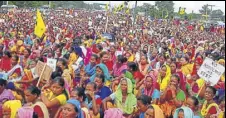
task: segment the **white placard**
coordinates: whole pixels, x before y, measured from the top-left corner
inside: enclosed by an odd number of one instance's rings
[[[217,84],[222,74],[224,73],[225,69],[224,67],[216,62],[209,58],[206,58],[198,71],[198,75],[202,78],[207,82],[210,82],[210,85],[213,86]]]
[[[92,26],[92,21],[89,21],[88,24],[90,26]]]
[[[6,21],[4,19],[0,19],[0,23],[4,23]]]
[[[53,69],[54,72],[56,68],[56,66],[57,60],[55,59],[47,58],[47,65]]]

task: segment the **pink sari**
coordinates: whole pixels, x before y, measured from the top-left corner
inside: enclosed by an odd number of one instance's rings
[[[122,71],[127,69],[127,64],[125,63],[122,65],[121,66],[116,63],[113,67],[113,76],[116,77],[120,76],[120,75],[124,72]],[[120,67],[119,68],[119,66],[120,66]]]

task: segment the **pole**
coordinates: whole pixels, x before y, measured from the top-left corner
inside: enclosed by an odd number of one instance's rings
[[[8,1],[6,1],[6,5],[8,5]]]
[[[49,8],[51,8],[51,1],[49,1]]]
[[[132,31],[134,34],[134,28],[136,17],[136,12],[137,2],[136,0],[135,5],[133,16],[133,20],[134,18],[133,23],[133,31]]]

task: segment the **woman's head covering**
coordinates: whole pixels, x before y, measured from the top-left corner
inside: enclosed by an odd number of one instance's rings
[[[135,96],[132,92],[133,92],[133,86],[131,80],[127,78],[123,78],[125,79],[122,79],[115,93],[116,101],[116,106],[122,110],[123,110],[124,113],[130,114],[133,112],[135,105],[136,107],[137,101],[137,100]],[[125,103],[125,105],[122,105],[122,95],[121,82],[124,80],[128,81],[127,82],[127,97]]]
[[[3,107],[3,111],[6,110],[10,109],[11,111],[10,118],[15,118],[16,116],[16,112],[17,114],[18,109],[22,107],[21,102],[18,100],[9,100],[11,101],[7,101],[3,104],[2,109]]]
[[[180,107],[182,108],[178,108],[176,109],[173,117],[176,118],[178,118],[179,111],[182,109],[184,113],[184,118],[193,118],[194,117],[194,113],[193,112],[190,108],[186,107]]]
[[[78,118],[83,118],[84,117],[81,109],[80,102],[78,100],[72,99],[70,99],[66,102],[73,105],[76,107],[77,107],[78,111]]]
[[[152,105],[152,106],[154,109],[155,118],[164,118],[164,115],[162,109],[160,109],[160,107],[156,105]]]
[[[106,65],[102,63],[99,64],[95,67],[99,67],[102,71],[105,77],[105,81],[112,79],[110,77],[110,75],[108,69]],[[90,80],[93,81],[94,81],[95,77],[96,77],[96,73],[92,76],[91,76]]]
[[[78,46],[74,46],[74,50],[78,56],[84,58],[84,55],[82,49]]]

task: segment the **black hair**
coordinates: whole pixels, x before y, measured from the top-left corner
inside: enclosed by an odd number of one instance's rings
[[[180,82],[180,77],[176,74],[174,74],[170,77],[175,77],[178,81],[179,84]]]
[[[104,84],[105,80],[105,75],[103,74],[98,74],[97,73],[96,78],[100,78]]]
[[[89,82],[87,85],[89,84],[93,86],[95,91],[97,88],[97,86],[95,82]]]
[[[184,58],[188,63],[190,59],[188,58],[190,57],[185,56],[181,57]]]
[[[122,55],[118,55],[117,59],[120,63],[124,63],[127,62],[127,58]]]
[[[68,60],[70,56],[70,54],[66,54],[62,57]]]
[[[15,58],[18,63],[19,60],[19,56],[15,55],[11,56]]]
[[[76,88],[72,91],[77,91],[78,98],[79,97],[83,97],[83,101],[85,101],[86,97],[85,93],[85,89],[81,87],[78,87]]]
[[[136,63],[134,62],[130,62],[127,64],[129,68],[131,68],[133,72],[137,71],[138,69],[138,67]]]
[[[98,59],[98,55],[94,54],[92,54],[92,57],[95,57],[96,61]]]
[[[147,105],[151,104],[152,98],[146,95],[141,95],[141,96],[136,99],[139,100],[145,105]]]
[[[154,111],[154,107],[151,105],[147,108],[149,109],[153,109]]]
[[[53,83],[58,83],[61,87],[65,88],[64,85],[65,87],[65,83],[64,78],[60,77],[57,77],[53,79]],[[68,101],[69,97],[69,96],[65,89],[64,88],[63,92],[65,95]]]
[[[104,55],[108,54],[106,51],[104,51],[100,53],[100,57],[101,59]]]
[[[7,81],[1,78],[0,79],[0,86],[6,86],[7,85]]]
[[[181,108],[180,110],[179,108],[178,114],[179,112],[183,112],[185,111]]]
[[[199,103],[198,99],[194,96],[189,97],[194,101],[194,105],[197,106],[199,105]]]
[[[98,45],[95,46],[100,50],[103,50],[103,47],[102,46],[98,44]]]
[[[26,89],[30,91],[32,95],[35,95],[35,93],[38,97],[41,93],[41,91],[38,87],[34,86],[30,86]]]
[[[171,64],[175,64],[177,69],[178,66],[176,61],[172,61]]]
[[[214,95],[216,95],[217,90],[215,90],[217,89],[212,86],[208,86],[206,87],[212,90]]]
[[[6,50],[7,51],[4,51],[5,56],[6,54],[10,59],[12,56],[10,52],[11,51]]]
[[[24,49],[27,50],[30,56],[31,53],[31,50],[28,48]]]
[[[62,62],[62,65],[66,67],[64,68],[68,68],[67,61],[65,58],[59,58],[58,61]]]

